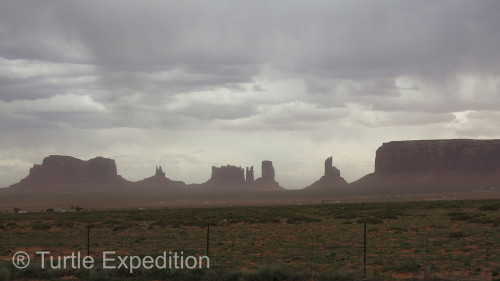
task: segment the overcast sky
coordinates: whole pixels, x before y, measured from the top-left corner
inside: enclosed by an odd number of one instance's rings
[[[277,180],[288,189],[308,186],[322,175],[324,161],[329,155],[346,180],[351,182],[374,170],[375,150],[384,142],[394,140],[452,138],[500,138],[500,1],[439,0],[349,1],[233,1],[1,1],[0,11],[0,186],[12,185],[27,175],[31,166],[51,154],[69,155],[86,160],[99,155],[116,159],[118,173],[130,181],[154,175],[155,165],[162,165],[170,179],[199,183],[209,180],[212,165],[254,166],[259,177],[261,160],[273,160]]]

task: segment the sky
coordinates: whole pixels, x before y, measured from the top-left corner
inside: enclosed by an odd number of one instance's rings
[[[375,150],[385,142],[396,140],[460,138],[500,138],[500,1],[436,0],[293,1],[289,0],[218,1],[164,1],[90,0],[84,1],[1,1],[0,14],[0,186],[8,186],[27,176],[30,167],[50,155],[68,155],[85,160],[98,156],[115,158],[119,175],[134,181],[154,175],[156,165],[161,165],[170,179],[200,184],[210,178],[211,167],[230,164],[244,167],[254,165],[258,178],[262,159],[273,161],[277,180],[282,186],[292,189],[305,187],[321,177],[325,158],[330,157],[349,183],[374,171]]]

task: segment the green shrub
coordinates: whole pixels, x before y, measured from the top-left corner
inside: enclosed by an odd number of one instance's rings
[[[105,272],[101,271],[91,270],[88,274],[88,280],[95,281],[104,281],[113,280],[107,276],[106,276]]]
[[[383,220],[381,220],[376,218],[370,217],[366,217],[368,218],[362,218],[357,220],[357,223],[364,224],[362,223],[373,224],[382,224],[384,223]]]
[[[39,222],[34,222],[32,226],[33,229],[40,230],[49,230],[51,228],[51,224]]]
[[[246,270],[243,270],[241,274],[241,280],[246,281],[257,281],[258,279],[258,278],[257,274]]]
[[[456,231],[458,232],[450,232],[448,235],[449,238],[462,238],[466,236],[464,232],[460,231]]]
[[[113,232],[118,232],[126,230],[128,227],[124,225],[119,225],[121,226],[117,226],[113,228]]]
[[[335,218],[342,219],[353,219],[358,217],[360,216],[353,212],[345,212],[343,213],[337,214],[336,213]]]
[[[0,281],[4,281],[9,280],[10,276],[10,272],[8,268],[3,267],[1,268],[0,269]]]
[[[450,218],[452,220],[461,221],[465,221],[472,222],[473,220],[479,218],[477,217],[485,216],[485,214],[479,213],[471,213],[460,211],[456,211],[458,212],[451,212],[447,214]]]
[[[72,221],[61,221],[56,224],[56,225],[61,228],[70,228],[74,227],[74,222]]]
[[[303,222],[307,223],[312,222],[321,222],[321,220],[320,218],[316,218],[307,216],[300,216],[296,215],[298,216],[294,216],[287,219],[287,223],[290,224],[295,224]]]
[[[486,203],[482,205],[478,208],[481,211],[492,211],[499,210],[500,208],[500,203],[496,202],[498,203]]]
[[[387,210],[382,210],[374,212],[373,215],[375,218],[380,219],[398,219],[398,217],[403,215],[403,213],[401,211],[392,209],[385,209]]]
[[[421,265],[415,262],[417,261],[413,260],[409,260],[399,266],[395,268],[395,271],[400,272],[411,272],[419,270],[421,267]]]
[[[401,227],[390,227],[390,230],[394,231],[396,233],[401,233],[409,231],[405,228]]]
[[[260,267],[259,268],[257,273],[259,277],[259,280],[266,281],[279,281],[284,280],[286,279],[286,275],[282,269],[281,267],[274,265],[264,265]]]

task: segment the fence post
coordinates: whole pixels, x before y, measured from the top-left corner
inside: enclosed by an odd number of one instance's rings
[[[366,278],[366,262],[367,244],[367,224],[368,223],[364,222],[364,238],[363,255],[363,270],[364,278]]]
[[[428,274],[429,270],[429,236],[427,233],[425,236],[425,267],[424,278],[429,278]]]
[[[157,251],[156,251],[159,256],[160,253],[160,245],[159,236],[157,239]]]
[[[209,257],[209,248],[210,232],[210,226],[208,223],[207,227],[207,231],[206,244],[206,249],[207,257]]]
[[[313,258],[314,252],[314,235],[312,235],[311,240],[311,245],[310,260],[310,264],[309,273],[312,277]]]
[[[261,242],[260,253],[260,263],[262,266],[263,262],[263,256],[264,242],[264,238],[261,238]]]
[[[483,244],[485,248],[485,267],[488,267],[489,253],[489,247],[487,245],[489,244],[485,241],[484,237],[483,239],[484,243]]]
[[[90,256],[90,225],[88,225],[87,228],[87,256]]]

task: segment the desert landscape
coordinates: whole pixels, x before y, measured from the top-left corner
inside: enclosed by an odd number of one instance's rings
[[[218,280],[470,280],[494,280],[500,269],[499,248],[500,200],[448,201],[331,204],[315,205],[259,207],[177,208],[170,209],[97,211],[73,210],[61,213],[57,210],[23,214],[1,214],[0,256],[12,279],[47,280],[187,280],[204,280],[209,277]],[[140,268],[131,273],[126,270],[113,270],[96,267],[90,270],[70,268],[66,269],[40,270],[41,259],[33,253],[40,250],[48,251],[54,256],[68,256],[77,251],[91,255],[102,261],[102,252],[115,250],[118,256],[136,254],[158,256],[164,251],[182,251],[186,255],[206,255],[210,257],[210,269],[193,271],[188,269],[152,270]],[[33,262],[30,270],[19,270],[10,265],[11,255],[21,249],[31,254]]]
[[[500,1],[484,0],[326,0],[178,1],[90,0],[82,1],[1,1],[0,21],[0,281],[20,280],[159,281],[500,281],[500,48]]]
[[[50,156],[31,168],[28,176],[16,184],[0,190],[0,199],[3,212],[0,216],[1,259],[6,264],[17,251],[26,251],[32,260],[30,271],[23,271],[11,266],[3,267],[4,275],[15,279],[32,278],[38,279],[145,280],[153,279],[174,280],[214,278],[218,280],[293,280],[299,279],[334,280],[486,280],[497,276],[500,269],[499,235],[500,219],[500,198],[496,185],[500,178],[500,140],[453,139],[441,140],[400,141],[385,143],[376,151],[375,171],[351,183],[345,182],[330,156],[324,161],[324,174],[319,180],[300,190],[290,190],[279,186],[271,160],[262,161],[262,176],[256,179],[253,166],[244,168],[231,165],[212,167],[212,177],[204,183],[187,185],[183,182],[169,179],[161,167],[156,167],[154,176],[132,183],[119,175],[114,160],[98,157],[86,161],[68,156]],[[69,256],[86,249],[101,262],[105,261],[104,253],[161,257],[163,251],[203,256],[210,261],[210,267],[195,273],[185,269],[169,269],[150,271],[140,265],[135,272],[96,266],[91,269],[69,268],[38,271],[45,260],[36,254],[42,249],[50,256]]]

